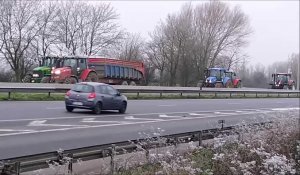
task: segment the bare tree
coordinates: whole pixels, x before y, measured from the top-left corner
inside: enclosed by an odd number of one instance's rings
[[[113,8],[108,4],[100,3],[102,4],[95,6],[89,5],[84,2],[66,1],[68,2],[61,2],[59,11],[57,23],[58,29],[58,38],[62,45],[58,45],[58,48],[65,47],[63,48],[73,55],[78,54],[91,55],[95,55],[101,53],[102,49],[114,44],[121,38],[122,34],[116,21],[118,16]]]
[[[26,73],[34,63],[36,61],[30,57],[27,57],[28,48],[29,48],[32,42],[37,36],[44,25],[41,21],[39,4],[40,6],[40,1],[36,0],[28,1],[15,0],[9,1],[2,0],[0,3],[0,52],[4,57],[7,62],[15,73],[16,81],[21,81],[22,77],[24,77]]]
[[[251,31],[247,17],[237,6],[232,10],[224,3],[217,1],[211,1],[211,2],[198,5],[194,9],[190,3],[183,6],[179,14],[168,15],[165,22],[162,22],[156,29],[156,38],[160,38],[162,48],[158,49],[157,44],[152,44],[159,53],[163,59],[166,65],[165,67],[168,76],[169,84],[171,86],[179,83],[183,86],[194,84],[203,77],[204,68],[214,66],[218,64],[226,67],[230,67],[234,64],[236,64],[242,60],[241,54],[242,47],[246,46],[247,42],[247,37],[250,35]],[[151,42],[156,43],[158,39],[154,40],[153,37]]]

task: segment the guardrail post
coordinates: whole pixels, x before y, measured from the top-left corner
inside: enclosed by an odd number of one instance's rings
[[[162,98],[162,92],[160,92],[160,98]]]
[[[288,97],[290,97],[290,93],[288,91]]]
[[[16,162],[15,165],[15,169],[16,175],[20,175],[20,162]]]
[[[256,93],[256,99],[258,97],[258,93],[256,91],[255,95]]]
[[[198,134],[198,146],[201,146],[202,144],[202,132],[201,130]]]
[[[50,98],[50,96],[51,92],[48,92],[48,98]]]
[[[68,162],[69,160],[68,165],[68,174],[72,174],[73,170],[73,155],[71,152],[68,156],[69,159]]]
[[[244,91],[244,97],[246,97],[246,93]]]
[[[279,97],[280,96],[279,91],[277,97]]]
[[[199,98],[201,98],[201,93],[199,91]]]
[[[137,98],[139,98],[139,92],[137,92]]]
[[[180,94],[181,98],[183,95],[182,91]]]
[[[8,92],[8,99],[11,99],[11,92]]]
[[[217,92],[215,92],[215,98],[217,98]]]
[[[232,93],[230,91],[230,98],[232,98]]]
[[[114,174],[115,166],[114,160],[115,152],[115,145],[112,145],[111,150],[111,159],[110,164],[111,168],[110,166],[111,172],[112,175]]]

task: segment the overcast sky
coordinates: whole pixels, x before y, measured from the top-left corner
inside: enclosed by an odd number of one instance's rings
[[[299,1],[224,1],[231,6],[240,5],[242,9],[250,18],[250,24],[254,31],[251,37],[249,38],[250,44],[245,50],[250,57],[250,63],[254,65],[257,63],[268,65],[276,61],[286,60],[291,53],[299,53]],[[160,20],[164,20],[169,13],[179,12],[182,5],[188,1],[109,1],[114,8],[116,9],[120,16],[120,23],[122,27],[127,29],[127,31],[134,33],[140,33],[145,39],[149,38],[147,34],[153,30]],[[195,5],[206,1],[191,1]]]

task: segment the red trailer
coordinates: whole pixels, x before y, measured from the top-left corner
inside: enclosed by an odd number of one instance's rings
[[[145,70],[143,62],[137,61],[130,61],[114,59],[110,58],[98,57],[65,57],[62,60],[62,64],[61,68],[54,69],[51,73],[51,78],[52,82],[71,84],[78,82],[85,81],[101,82],[103,83],[119,85],[130,85],[143,84],[145,74]]]

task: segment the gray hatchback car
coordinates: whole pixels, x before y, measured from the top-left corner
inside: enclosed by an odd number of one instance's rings
[[[92,110],[95,114],[100,114],[102,110],[118,110],[120,114],[121,113],[125,113],[126,112],[127,104],[127,97],[123,95],[121,95],[118,91],[108,84],[92,82],[82,82],[74,85],[71,90],[68,91],[65,95],[65,101],[66,109],[68,112],[72,112],[75,108]]]

